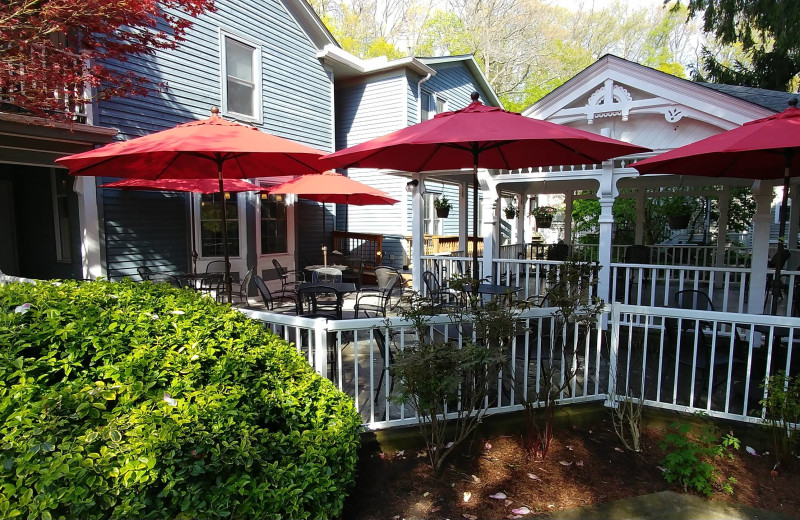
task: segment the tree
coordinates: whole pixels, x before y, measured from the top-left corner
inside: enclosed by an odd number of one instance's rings
[[[747,60],[735,60],[731,63],[719,59],[712,49],[704,48],[702,54],[703,71],[695,71],[695,79],[776,90],[788,90],[800,72],[800,32],[796,30],[800,22],[800,11],[795,0],[748,1],[710,0],[688,0],[688,13],[690,17],[701,14],[705,33],[713,34],[722,45],[740,45]],[[682,6],[679,0],[676,6]]]
[[[120,65],[134,57],[153,54],[157,49],[174,49],[192,23],[190,18],[214,9],[213,0],[39,0],[4,0],[0,6],[0,90],[3,94],[3,101],[24,111],[57,120],[70,120],[84,102],[85,86],[94,90],[94,99],[101,100],[115,97],[146,94],[149,90],[160,87],[150,78]]]

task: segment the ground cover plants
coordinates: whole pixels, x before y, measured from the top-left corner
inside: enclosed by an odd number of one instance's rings
[[[361,421],[350,400],[317,374],[292,347],[235,311],[208,298],[160,284],[123,282],[8,284],[0,289],[0,518],[177,518],[325,518],[338,516],[354,476]]]

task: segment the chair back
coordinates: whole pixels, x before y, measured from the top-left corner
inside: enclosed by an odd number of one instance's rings
[[[686,309],[715,311],[713,303],[709,297],[705,292],[692,289],[675,292],[673,300],[675,306],[682,309]]]
[[[154,274],[153,272],[149,267],[145,266],[141,266],[137,267],[137,272],[143,282],[151,279],[152,275]]]
[[[625,263],[640,264],[649,264],[651,261],[651,250],[649,246],[641,245],[630,245],[626,250],[624,259]]]
[[[257,275],[253,275],[253,280],[266,308],[269,310],[273,310],[274,306],[273,299],[270,291],[261,277]]]
[[[302,287],[298,290],[298,298],[297,305],[298,315],[310,317],[324,317],[336,319],[342,319],[342,294],[333,287],[321,284]]]
[[[286,276],[286,269],[277,261],[278,260],[273,258],[272,261],[274,267],[275,267],[278,277],[282,278],[283,280]]]
[[[435,274],[430,271],[425,271],[422,276],[422,279],[428,293],[430,294],[439,292],[440,288],[439,282]]]
[[[379,290],[384,290],[392,288],[396,285],[399,274],[395,269],[386,266],[376,267],[375,270],[377,285]]]
[[[568,259],[569,253],[569,248],[568,244],[564,243],[558,243],[549,246],[547,252],[547,260],[563,261]]]
[[[206,273],[225,273],[225,260],[215,260],[208,263],[206,267]],[[230,266],[230,262],[228,265]]]
[[[338,283],[342,281],[342,272],[338,269],[330,267],[323,267],[314,270],[312,273],[312,282],[317,283]]]
[[[783,269],[786,263],[791,256],[791,252],[787,249],[781,247],[781,250],[775,253],[768,263],[768,266]]]
[[[248,294],[249,287],[255,273],[255,266],[252,266],[247,272],[242,280],[241,284],[239,288],[239,294],[242,299],[246,301]]]

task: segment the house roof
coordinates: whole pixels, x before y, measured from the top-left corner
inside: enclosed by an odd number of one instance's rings
[[[699,82],[698,84],[752,103],[772,110],[776,112],[781,112],[787,108],[789,100],[799,97],[797,93],[784,92],[751,87]]]
[[[334,45],[338,47],[338,43],[322,21],[310,5],[306,0],[281,0],[281,2],[287,10],[295,19],[317,48],[321,50],[327,45]]]
[[[490,85],[486,77],[472,54],[465,55],[432,57],[419,57],[418,60],[425,64],[435,68],[436,65],[463,62],[465,66],[469,69],[486,95],[486,104],[503,108],[502,104],[493,89]]]
[[[337,45],[327,44],[316,56],[332,68],[336,79],[340,80],[370,74],[385,72],[397,69],[409,68],[422,75],[435,74],[435,70],[431,68],[415,57],[409,57],[390,61],[384,56],[367,59],[362,59],[342,49]]]

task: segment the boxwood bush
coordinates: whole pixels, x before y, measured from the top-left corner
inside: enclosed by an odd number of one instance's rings
[[[347,489],[354,479],[360,420],[350,400],[317,374],[292,347],[228,306],[161,284],[122,282],[10,284],[0,288],[0,518],[164,519],[257,518],[330,518],[340,514]]]

